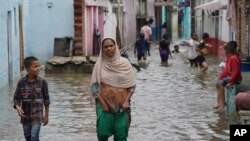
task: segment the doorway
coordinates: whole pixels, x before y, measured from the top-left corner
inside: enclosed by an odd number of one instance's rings
[[[7,36],[8,52],[8,73],[9,83],[12,82],[13,78],[13,65],[12,61],[13,63],[12,56],[12,29],[13,31],[12,26],[12,12],[10,11],[8,11],[7,16],[8,16],[7,19]]]

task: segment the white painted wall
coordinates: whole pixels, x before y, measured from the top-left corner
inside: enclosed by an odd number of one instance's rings
[[[110,1],[108,0],[99,0],[97,5],[100,6],[102,6],[108,8],[108,13],[107,13],[105,17],[104,15],[104,38],[106,37],[110,37],[116,39],[116,32],[117,20],[115,15],[112,11],[112,5]]]
[[[147,0],[147,16],[149,17],[153,17],[151,18],[155,19],[155,11],[154,0]],[[154,21],[154,23],[155,23],[155,22]],[[154,24],[153,25],[154,27]]]
[[[116,31],[117,21],[116,17],[114,13],[109,12],[107,16],[105,17],[104,32],[104,38],[106,37],[110,37],[116,39]],[[112,10],[113,9],[109,10],[112,11]]]
[[[203,30],[202,28],[201,21],[202,19],[201,14],[201,10],[197,9],[196,12],[195,16],[196,16],[195,20],[196,22],[195,26],[196,32],[199,36],[200,38],[203,32],[207,32],[210,36],[210,37],[214,38],[215,36],[215,24],[216,18],[214,17],[209,17],[207,11],[205,11],[204,26]],[[217,17],[219,20],[219,38],[217,39],[224,41],[229,41],[231,35],[228,23],[226,20],[226,9],[221,9],[220,12],[221,17]],[[203,4],[202,1],[198,0],[199,1],[196,1],[197,6]],[[220,0],[223,5],[225,5],[227,4],[227,0]],[[205,2],[203,3],[209,2],[209,0],[202,0]]]
[[[214,18],[208,17],[208,15],[205,11],[204,29],[204,32],[208,33],[210,36],[211,37],[215,37],[215,24],[216,18],[212,17]]]
[[[231,39],[232,35],[232,32],[231,32],[229,24],[227,20],[226,19],[226,15],[227,11],[228,10],[224,9],[222,10],[221,11],[222,15],[221,24],[221,28],[222,34],[221,38],[222,36],[221,40],[224,41],[228,42],[229,41],[233,39]],[[224,6],[225,5],[227,4],[228,0],[221,0],[221,2]]]
[[[124,20],[125,24],[124,22],[125,27],[124,32],[125,36],[124,34],[124,46],[129,46],[135,43],[136,39],[136,5],[134,0],[125,0],[124,3],[125,1],[124,10]]]
[[[221,22],[220,20],[221,24],[221,31],[222,35],[221,36],[221,40],[224,41],[228,42],[230,40],[232,32],[230,32],[230,30],[229,25],[227,20],[226,22],[226,10],[223,10],[222,13]]]
[[[172,40],[177,40],[179,38],[178,31],[178,23],[177,25],[178,21],[178,12],[176,9],[172,14],[172,22],[171,20],[172,24],[171,22],[172,34],[171,32],[172,36],[171,34],[172,37]]]

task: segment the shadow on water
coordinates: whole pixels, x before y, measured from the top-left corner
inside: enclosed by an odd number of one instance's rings
[[[216,101],[216,93],[215,84],[220,71],[218,67],[219,62],[217,58],[210,56],[207,59],[209,66],[208,72],[203,73],[197,68],[190,68],[188,62],[184,56],[184,52],[177,54],[173,54],[173,58],[168,59],[173,64],[167,67],[161,66],[161,63],[158,49],[156,47],[152,49],[151,55],[148,59],[148,63],[140,72],[136,73],[137,77],[137,84],[135,92],[132,98],[131,106],[132,112],[132,121],[128,139],[130,141],[161,141],[204,140],[216,141],[219,140],[229,140],[229,122],[224,113],[218,114],[211,108]],[[41,129],[41,140],[47,141],[58,141],[62,140],[71,141],[96,141],[95,125],[96,119],[95,107],[91,107],[88,89],[90,78],[90,74],[42,74],[48,81],[51,100],[50,111],[50,117],[49,124]],[[1,114],[0,127],[0,140],[18,141],[24,138],[18,116],[12,106],[12,101],[13,93],[16,83],[0,89],[0,110]],[[131,56],[134,56],[131,50]],[[129,58],[134,59],[134,63],[136,58]]]

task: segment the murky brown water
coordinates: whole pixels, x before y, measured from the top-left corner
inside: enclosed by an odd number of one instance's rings
[[[198,68],[190,68],[187,60],[184,59],[183,53],[177,54],[173,54],[173,58],[168,61],[174,63],[170,67],[161,66],[160,59],[157,49],[153,49],[151,57],[148,58],[148,63],[144,65],[141,72],[137,73],[137,86],[136,91],[132,99],[132,121],[128,141],[170,141],[197,140],[202,141],[208,140],[212,141],[223,140],[229,140],[229,132],[228,123],[224,115],[215,113],[212,107],[216,99],[215,90],[215,83],[219,73],[218,60],[212,56],[207,59],[210,66],[208,71],[204,73],[200,72]],[[41,141],[96,141],[95,124],[96,119],[95,114],[95,109],[90,106],[89,97],[86,90],[89,83],[90,74],[46,74],[45,76],[48,82],[51,100],[49,125],[42,128],[41,133]],[[15,84],[6,87],[0,90],[0,111],[1,115],[0,126],[0,140],[16,141],[23,140],[23,136],[21,126],[19,122],[19,118],[12,106],[12,98]],[[130,55],[132,61],[134,60],[133,55]],[[184,51],[183,46],[180,51]]]

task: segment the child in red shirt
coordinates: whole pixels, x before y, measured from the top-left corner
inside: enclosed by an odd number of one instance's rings
[[[239,84],[240,83],[242,79],[241,70],[241,61],[238,54],[236,52],[237,47],[237,43],[235,41],[231,41],[227,43],[224,49],[225,49],[225,51],[227,58],[226,64],[219,77],[217,84],[217,93],[218,91],[217,99],[217,103],[214,107],[214,109],[218,109],[218,111],[219,111],[223,110],[225,106],[226,106],[225,101],[224,87],[229,87],[237,83]]]

